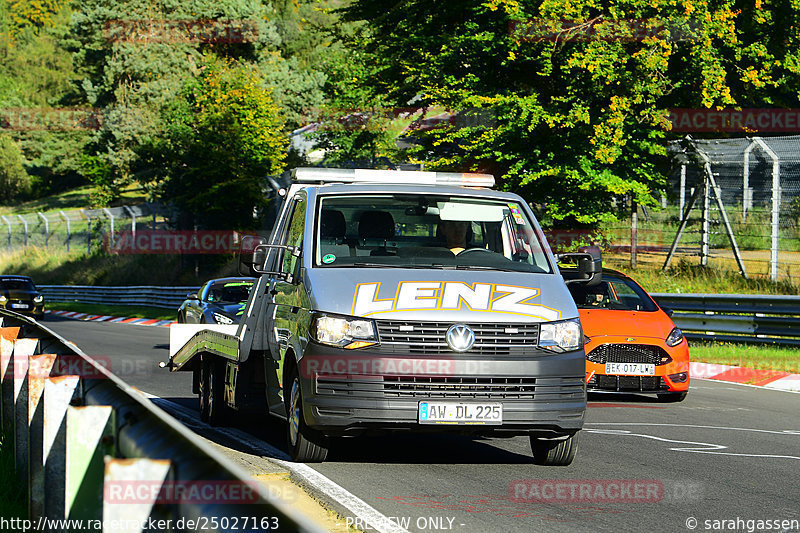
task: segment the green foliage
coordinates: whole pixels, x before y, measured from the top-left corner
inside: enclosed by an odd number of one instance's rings
[[[284,119],[255,67],[209,54],[204,57],[197,77],[187,83],[180,99],[167,109],[164,114],[165,132],[142,149],[143,164],[152,169],[160,169],[147,184],[165,200],[174,202],[177,207],[194,216],[194,220],[186,222],[216,229],[253,227],[253,211],[265,203],[262,183],[264,176],[279,174],[283,169],[287,141],[284,132]]]
[[[376,72],[365,82],[403,107],[416,97],[421,105],[440,105],[456,111],[481,110],[486,120],[460,128],[438,129],[422,137],[415,154],[431,168],[488,171],[502,177],[502,187],[524,193],[533,202],[545,204],[550,217],[563,223],[596,225],[615,216],[615,200],[626,195],[642,205],[654,205],[653,194],[664,186],[665,142],[669,137],[666,109],[676,107],[762,106],[766,103],[797,107],[797,75],[800,70],[798,36],[787,29],[797,26],[800,11],[782,2],[762,1],[742,12],[732,0],[674,2],[670,0],[618,0],[613,2],[542,0],[516,1],[413,0],[388,4],[378,0],[355,0],[345,12],[349,21],[365,21],[371,31],[364,47]],[[650,29],[646,37],[633,35],[636,23]]]
[[[8,203],[30,190],[30,179],[23,165],[23,157],[18,145],[7,135],[0,135],[0,202],[4,203]]]

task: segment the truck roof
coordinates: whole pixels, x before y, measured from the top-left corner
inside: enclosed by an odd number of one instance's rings
[[[302,167],[292,170],[292,181],[298,183],[319,184],[340,183],[357,184],[355,183],[426,185],[473,187],[494,187],[495,181],[491,174],[412,171],[361,169],[318,168]]]

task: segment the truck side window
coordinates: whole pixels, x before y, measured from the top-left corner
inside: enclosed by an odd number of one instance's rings
[[[301,198],[295,202],[289,224],[287,228],[284,244],[291,246],[302,247],[305,225],[305,214],[306,203],[305,199]],[[294,272],[297,261],[301,259],[289,253],[284,253],[282,263],[281,272]]]

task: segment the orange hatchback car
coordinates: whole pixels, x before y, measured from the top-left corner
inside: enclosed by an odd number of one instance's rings
[[[577,305],[585,338],[587,391],[592,392],[635,393],[654,393],[662,401],[682,401],[686,395],[689,383],[689,354],[687,342],[670,317],[671,311],[662,309],[638,284],[625,274],[609,269],[603,269],[602,282],[592,286],[572,282],[568,286]]]

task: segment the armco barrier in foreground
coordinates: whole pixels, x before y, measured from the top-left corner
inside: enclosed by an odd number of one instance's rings
[[[284,500],[270,493],[224,456],[158,408],[147,399],[62,338],[28,318],[4,310],[0,312],[0,367],[2,430],[5,445],[13,444],[17,476],[29,489],[29,520],[41,530],[58,531],[80,530],[89,531],[197,530],[212,531],[322,531]],[[20,529],[6,519],[4,530]],[[72,526],[53,521],[74,519]]]
[[[674,310],[673,320],[689,339],[718,341],[723,342],[763,343],[791,346],[800,346],[800,296],[769,295],[717,294],[676,294],[654,293],[653,298],[662,306]]]

